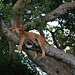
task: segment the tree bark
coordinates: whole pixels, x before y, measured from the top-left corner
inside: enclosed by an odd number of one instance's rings
[[[9,40],[9,52],[12,58],[13,57],[15,56],[15,49],[14,42],[11,40]]]
[[[8,40],[9,42],[9,48],[10,58],[14,58],[15,56],[15,45],[13,41],[14,40]],[[13,29],[16,25],[15,21],[12,19],[11,21],[12,31]]]

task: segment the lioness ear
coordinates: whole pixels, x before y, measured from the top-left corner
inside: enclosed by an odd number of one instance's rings
[[[17,25],[17,28],[23,28],[23,26],[21,25]]]
[[[16,29],[14,29],[13,32],[16,33]]]
[[[23,28],[23,25],[19,25],[19,28]]]

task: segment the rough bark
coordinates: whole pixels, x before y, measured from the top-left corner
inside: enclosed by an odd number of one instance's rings
[[[13,57],[15,56],[15,48],[14,44],[12,40],[9,40],[9,52],[12,58]]]
[[[8,40],[9,42],[9,50],[10,56],[11,58],[15,57],[15,45],[13,41],[14,40]],[[10,27],[12,27],[12,30],[16,25],[16,23],[13,18],[12,18],[11,22]]]
[[[16,37],[16,34],[15,34],[7,28],[7,27],[1,19],[0,21],[0,35],[1,35],[8,39],[8,40],[12,40],[17,43],[18,43],[19,39],[17,35]]]
[[[29,51],[31,50],[35,50],[35,49],[40,52],[41,51],[39,47],[37,47],[33,46],[32,48],[25,45],[23,48],[23,49],[27,54],[30,59],[39,66],[40,66],[42,70],[48,73],[48,75],[57,75],[55,74],[60,75],[71,75],[72,74],[70,70],[70,68],[70,67],[67,66],[67,65],[72,66],[74,67],[71,67],[72,68],[75,68],[74,65],[75,65],[75,57],[73,55],[69,54],[66,53],[56,48],[48,46],[46,43],[45,46],[44,45],[46,52],[46,56],[45,57],[41,59],[41,57],[40,59],[41,55],[39,52],[37,59],[35,60],[33,60],[34,55],[33,51]],[[5,36],[9,39],[14,41],[16,43],[20,42],[19,41],[19,37],[18,37],[13,33],[9,30],[8,29],[2,20],[0,22],[0,32],[3,32],[1,33],[0,34],[0,35],[4,35]],[[27,50],[25,50],[26,47]],[[63,63],[60,63],[62,62],[65,62]],[[73,71],[75,69],[71,70]],[[60,65],[62,64],[63,66]],[[65,65],[64,63],[66,63]],[[62,61],[60,62],[59,61],[60,61]],[[65,68],[66,67],[68,68]]]

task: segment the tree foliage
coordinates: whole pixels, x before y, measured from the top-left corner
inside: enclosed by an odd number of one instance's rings
[[[9,19],[11,19],[13,14],[10,12],[14,12],[10,10],[12,10],[12,9],[11,5],[12,7],[12,3],[7,2],[9,3],[2,2],[5,0],[1,1],[0,2],[0,17],[6,22],[11,20]]]

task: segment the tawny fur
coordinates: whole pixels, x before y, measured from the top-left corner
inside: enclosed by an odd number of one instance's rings
[[[18,50],[22,50],[22,46],[25,39],[27,37],[33,40],[37,40],[42,50],[42,57],[46,56],[45,55],[44,43],[45,41],[48,45],[48,43],[41,35],[29,32],[27,32],[23,31],[27,28],[25,27],[24,27],[21,25],[20,25],[16,27],[13,31],[15,34],[20,35],[20,40]],[[36,59],[37,55],[37,51],[35,51],[35,54],[34,59]],[[49,43],[49,45],[50,45],[50,44]]]

